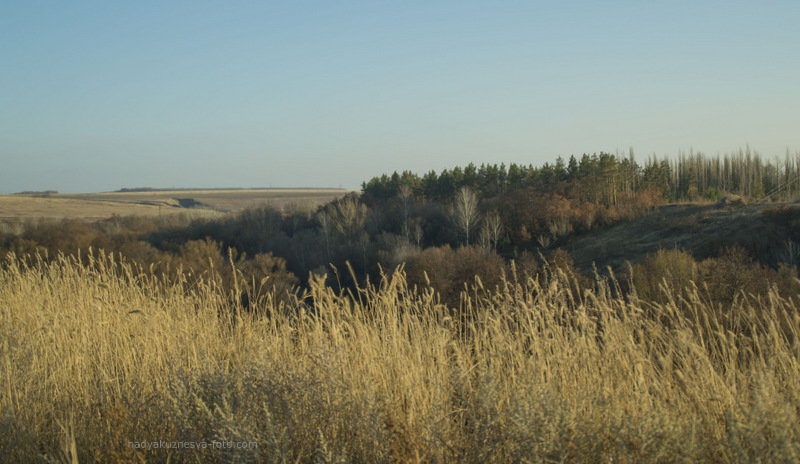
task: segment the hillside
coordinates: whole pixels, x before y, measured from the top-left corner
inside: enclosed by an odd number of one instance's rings
[[[800,203],[766,203],[749,205],[731,206],[718,202],[703,204],[675,204],[661,206],[638,218],[596,231],[574,236],[563,243],[562,248],[569,252],[578,268],[590,272],[594,263],[600,269],[611,267],[617,272],[626,271],[626,262],[636,263],[660,249],[684,249],[699,259],[715,256],[725,247],[742,246],[763,264],[775,266],[782,262],[795,263],[799,257],[800,229]]]

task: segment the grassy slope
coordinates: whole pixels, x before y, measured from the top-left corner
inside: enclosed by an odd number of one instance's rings
[[[741,245],[766,264],[774,265],[780,260],[785,260],[787,251],[787,240],[800,241],[800,204],[765,204],[734,207],[721,207],[714,204],[680,204],[660,207],[642,217],[604,229],[571,238],[562,247],[570,253],[578,267],[590,271],[594,262],[600,270],[610,266],[617,271],[624,271],[626,260],[634,263],[661,249],[684,249],[699,258],[715,256],[721,248]]]

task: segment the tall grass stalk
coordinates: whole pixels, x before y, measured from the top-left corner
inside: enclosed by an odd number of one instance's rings
[[[318,279],[289,305],[278,305],[267,297],[247,312],[235,307],[230,296],[206,280],[195,284],[157,278],[111,256],[93,254],[77,259],[63,258],[50,262],[9,258],[0,273],[0,462],[475,462],[798,462],[800,455],[800,312],[794,302],[772,292],[767,299],[740,298],[732,308],[742,333],[726,329],[727,314],[693,291],[658,305],[621,297],[605,286],[578,294],[565,275],[553,275],[549,282],[506,280],[500,288],[484,289],[479,281],[464,292],[460,309],[446,307],[431,289],[409,289],[401,271],[353,294],[336,294]],[[142,449],[135,445],[142,442],[256,442],[253,448]]]

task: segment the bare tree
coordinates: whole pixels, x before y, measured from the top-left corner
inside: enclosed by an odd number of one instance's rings
[[[495,251],[497,250],[497,246],[503,234],[503,226],[502,221],[499,215],[496,211],[494,211],[485,217],[482,223],[481,233],[482,241],[485,247],[493,249]]]
[[[478,220],[478,200],[476,194],[468,187],[465,186],[456,192],[454,203],[453,217],[456,225],[465,234],[465,245],[469,246],[470,238],[470,232]]]
[[[421,225],[419,221],[413,221],[413,224],[410,226],[411,232],[417,246],[417,247],[421,247],[421,242],[424,236],[424,232]]]
[[[357,241],[358,235],[364,228],[367,217],[367,207],[357,199],[352,197],[347,197],[336,202],[333,209],[333,223],[336,229],[345,241],[349,242],[353,242]]]
[[[321,232],[323,236],[325,241],[326,259],[330,261],[331,254],[330,249],[331,251],[331,235],[333,227],[331,217],[327,210],[321,210],[317,216],[317,219],[319,223],[321,228]]]
[[[400,185],[398,194],[403,217],[403,233],[407,241],[410,241],[409,217],[409,213],[412,196],[412,190],[410,186],[406,184]]]
[[[364,228],[368,214],[367,207],[355,198],[347,197],[327,206],[317,214],[317,218],[325,244],[327,259],[331,259],[331,250],[343,244],[356,245],[360,243],[360,234],[364,233]]]
[[[478,242],[480,247],[488,251],[492,248],[492,244],[490,235],[484,223],[480,231],[478,238]]]
[[[368,208],[356,198],[352,197],[347,197],[335,203],[334,210],[334,224],[340,237],[341,243],[345,243],[355,251],[357,250],[361,251],[362,263],[362,272],[367,273],[367,252],[369,245],[369,236],[365,229],[365,225],[368,218]]]
[[[552,237],[546,234],[540,234],[537,239],[538,242],[541,248],[548,248],[552,242]]]

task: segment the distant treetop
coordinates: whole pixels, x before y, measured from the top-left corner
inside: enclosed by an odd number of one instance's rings
[[[681,154],[673,159],[650,157],[641,166],[634,158],[632,150],[626,157],[607,153],[585,154],[578,158],[573,155],[567,160],[559,156],[555,162],[539,166],[516,164],[482,164],[478,167],[471,163],[466,166],[443,170],[439,173],[431,171],[421,176],[409,171],[376,177],[362,183],[363,200],[368,203],[384,201],[398,196],[402,185],[410,187],[416,198],[437,201],[449,201],[461,187],[469,187],[483,199],[524,189],[578,196],[600,203],[615,203],[617,195],[652,189],[660,189],[666,201],[679,201],[703,199],[716,200],[727,194],[735,194],[754,199],[790,199],[800,194],[800,153],[770,160],[747,148],[733,154],[710,156],[699,153]]]

